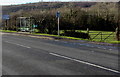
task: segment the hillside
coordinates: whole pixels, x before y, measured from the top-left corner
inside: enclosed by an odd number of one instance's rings
[[[14,12],[16,12],[20,10],[27,11],[40,9],[38,10],[48,10],[57,8],[68,7],[72,7],[70,6],[75,7],[80,7],[84,8],[91,7],[91,6],[97,4],[94,2],[40,2],[36,3],[31,3],[27,4],[15,5],[5,6],[1,7],[3,8],[3,14],[8,14]]]

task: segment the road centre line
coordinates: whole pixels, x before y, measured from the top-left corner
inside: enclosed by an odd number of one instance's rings
[[[19,44],[8,42],[10,41],[4,41],[8,43],[17,45],[23,47],[27,48],[31,48],[31,47]]]
[[[103,66],[98,65],[91,63],[79,60],[65,56],[54,53],[49,53],[49,54],[59,57],[63,58],[74,61],[85,64],[96,67],[102,69],[116,73],[120,73],[119,71],[108,68],[107,68]]]

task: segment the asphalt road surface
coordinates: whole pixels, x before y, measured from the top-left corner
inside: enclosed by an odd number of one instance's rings
[[[118,51],[116,47],[116,49],[108,48],[95,47],[95,45],[92,46],[91,44],[86,46],[86,45],[79,44],[68,42],[56,40],[51,40],[35,38],[31,37],[14,35],[8,34],[3,34],[2,37],[2,55],[3,53],[2,61],[3,59],[2,66],[2,74],[5,75],[116,75],[120,74],[120,70],[118,68]]]

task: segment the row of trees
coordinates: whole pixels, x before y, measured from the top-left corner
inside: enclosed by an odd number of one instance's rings
[[[57,34],[57,19],[55,15],[57,11],[60,11],[61,15],[60,16],[60,30],[72,30],[70,31],[75,32],[75,30],[78,30],[90,28],[92,30],[98,30],[111,31],[115,31],[116,28],[118,23],[118,14],[119,16],[118,10],[117,3],[97,3],[97,4],[89,8],[82,8],[78,7],[72,8],[73,7],[69,8],[65,7],[57,9],[47,10],[37,10],[25,11],[21,10],[17,12],[13,13],[11,13],[11,19],[7,22],[9,23],[8,28],[11,29],[16,30],[16,26],[18,26],[18,24],[16,24],[16,18],[21,16],[30,17],[34,17],[35,21],[35,24],[38,25],[37,29],[39,29],[39,32],[53,34]]]

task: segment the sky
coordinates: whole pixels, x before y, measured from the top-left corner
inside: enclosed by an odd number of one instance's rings
[[[63,2],[68,1],[119,1],[117,0],[0,0],[0,5],[13,5],[22,4],[31,3],[44,1],[44,2],[48,1],[46,2],[51,1],[65,1]]]
[[[12,5],[16,4],[14,5],[21,4],[32,3],[37,2],[46,1],[44,2],[48,1],[46,2],[51,1],[73,1],[71,0],[0,0],[0,5]],[[74,0],[77,1],[90,1],[88,0]]]

